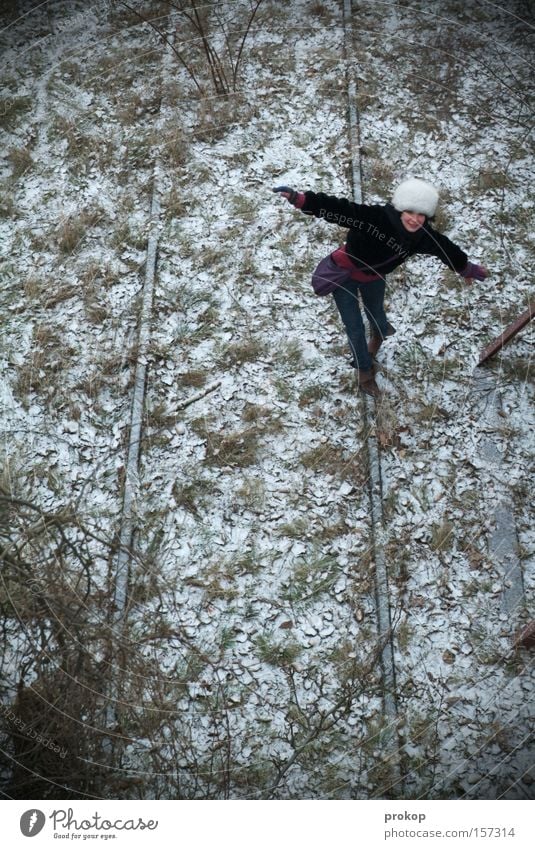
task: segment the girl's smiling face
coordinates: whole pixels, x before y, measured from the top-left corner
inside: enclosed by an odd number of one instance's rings
[[[410,232],[415,232],[421,228],[425,222],[426,217],[424,214],[408,211],[403,211],[401,214],[401,221],[406,230]]]

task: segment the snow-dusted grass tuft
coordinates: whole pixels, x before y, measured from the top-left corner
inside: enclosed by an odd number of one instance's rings
[[[432,528],[431,535],[431,546],[433,551],[440,552],[451,549],[455,542],[454,527],[453,523],[447,520],[445,520]]]
[[[0,219],[9,219],[13,217],[17,214],[16,207],[12,192],[9,189],[5,190],[0,187]]]
[[[61,337],[53,327],[38,326],[34,328],[32,346],[31,350],[16,370],[16,376],[15,389],[19,398],[27,402],[30,393],[42,393],[49,396],[54,392],[54,376],[65,373],[72,363],[75,355],[75,350],[63,341]]]
[[[33,101],[31,97],[27,96],[6,95],[0,99],[0,128],[7,130],[11,129],[32,109]]]
[[[79,212],[63,220],[58,226],[55,233],[55,237],[60,254],[67,255],[72,254],[80,248],[83,241],[93,227],[105,219],[105,213],[103,209],[97,205],[93,205],[84,209]]]
[[[31,149],[27,146],[25,147],[11,148],[8,152],[8,156],[7,157],[12,169],[12,175],[14,179],[18,179],[30,171],[34,163],[31,153]]]

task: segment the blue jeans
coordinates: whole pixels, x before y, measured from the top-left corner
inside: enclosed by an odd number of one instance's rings
[[[360,283],[349,278],[344,284],[333,292],[333,296],[344,325],[353,357],[355,366],[362,370],[372,369],[373,361],[368,351],[364,324],[359,303],[359,291],[365,313],[370,325],[371,334],[385,338],[388,324],[384,309],[385,281],[381,279],[367,283]]]

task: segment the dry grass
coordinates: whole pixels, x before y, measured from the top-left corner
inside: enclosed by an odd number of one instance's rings
[[[51,145],[57,146],[58,140],[66,144],[66,164],[72,174],[77,174],[86,170],[89,166],[96,165],[102,169],[108,169],[117,155],[114,139],[97,131],[94,135],[88,130],[95,128],[95,118],[90,114],[83,114],[76,119],[68,118],[58,115],[49,123],[48,136]]]
[[[301,453],[299,457],[300,464],[309,469],[318,470],[358,484],[364,483],[367,476],[367,463],[364,450],[362,449],[350,455],[341,448],[331,443],[326,442]]]
[[[252,476],[245,478],[243,484],[236,489],[234,493],[237,507],[245,507],[249,510],[255,510],[259,512],[264,508],[266,499],[265,485],[263,479]]]
[[[427,423],[431,422],[433,420],[439,420],[441,419],[447,421],[450,417],[449,413],[436,404],[424,404],[414,415],[415,421]]]
[[[290,340],[281,344],[280,344],[275,353],[275,359],[277,363],[295,369],[299,368],[302,364],[303,360],[303,351],[300,342],[296,340]]]
[[[135,89],[131,89],[121,101],[121,105],[117,112],[117,118],[122,125],[127,127],[134,126],[148,113],[154,114],[158,112],[159,106],[159,94],[155,91],[150,93],[148,98],[146,92]]]
[[[60,343],[60,337],[55,327],[48,325],[38,325],[33,332],[33,340],[34,344],[40,347],[44,347],[48,346],[53,347],[57,347]]]
[[[476,192],[481,191],[488,191],[493,189],[498,190],[509,188],[511,185],[511,179],[506,172],[497,168],[482,168],[473,181]]]
[[[227,260],[227,249],[223,246],[212,245],[214,246],[204,246],[198,254],[197,259],[200,269],[211,269],[223,260]]]
[[[398,411],[389,403],[388,396],[385,396],[377,409],[377,439],[381,447],[384,448],[395,446],[399,446],[399,422]]]
[[[109,308],[105,305],[96,301],[90,301],[85,304],[85,315],[90,323],[99,325],[110,316]]]
[[[71,284],[60,284],[53,292],[51,289],[45,288],[42,292],[42,298],[43,306],[47,309],[51,309],[60,304],[76,296],[79,292],[78,287]]]
[[[292,666],[303,651],[302,647],[296,642],[292,636],[276,641],[269,636],[261,635],[256,640],[257,653],[260,660],[270,665],[282,668]]]
[[[114,376],[121,372],[124,367],[130,362],[131,358],[120,352],[114,351],[101,354],[95,364],[99,374],[105,376]]]
[[[0,219],[6,219],[14,217],[16,210],[15,203],[12,192],[2,190],[0,193]]]
[[[310,14],[323,20],[327,20],[331,18],[331,13],[329,9],[321,2],[313,2],[310,7]]]
[[[330,388],[318,383],[307,384],[300,392],[298,403],[300,408],[306,407],[320,400],[329,396],[330,392]]]
[[[78,164],[82,160],[87,159],[91,153],[93,153],[98,143],[93,137],[83,132],[79,121],[59,115],[57,115],[49,125],[48,134],[50,141],[60,139],[66,142],[68,158],[75,159]]]
[[[204,504],[206,498],[211,495],[213,486],[212,483],[198,476],[193,476],[184,481],[180,481],[176,480],[172,488],[172,493],[177,505],[187,510],[192,514],[197,515],[198,511]]]
[[[108,288],[112,285],[117,282],[119,276],[110,264],[102,264],[91,261],[81,267],[79,274],[79,279],[81,288],[84,293],[88,290],[92,292],[100,288]]]
[[[29,147],[16,148],[11,148],[8,153],[8,160],[12,168],[13,178],[18,179],[31,169],[34,163]]]
[[[31,392],[42,392],[57,385],[58,375],[64,375],[69,368],[75,355],[75,349],[64,343],[57,328],[52,325],[40,324],[34,328],[32,339],[32,349],[21,365],[17,367],[14,391],[17,396],[23,399]]]
[[[212,143],[223,139],[236,120],[243,121],[243,116],[240,112],[235,98],[223,99],[216,97],[204,98],[200,103],[195,125],[194,138],[202,142]]]
[[[527,383],[533,383],[535,370],[530,356],[512,356],[510,354],[502,357],[499,362],[500,377],[508,381]]]
[[[445,520],[439,524],[433,526],[431,536],[431,546],[434,551],[445,551],[451,549],[455,540],[455,526],[450,522]]]
[[[189,387],[201,387],[205,385],[207,378],[207,374],[205,370],[197,369],[192,369],[178,376],[178,381],[182,386]]]
[[[265,352],[265,344],[263,340],[257,339],[250,339],[241,341],[227,347],[218,359],[217,364],[220,367],[230,367],[242,364],[248,362],[256,362]]]
[[[92,400],[95,400],[98,396],[99,392],[105,387],[109,387],[109,382],[103,374],[97,371],[86,374],[76,385],[74,389],[83,393]]]
[[[76,62],[69,60],[67,60],[61,63],[58,70],[62,77],[68,77],[70,81],[71,81],[78,85],[82,84],[83,78],[83,74],[81,66]]]
[[[213,431],[207,434],[206,454],[205,459],[206,464],[219,467],[228,466],[241,468],[252,465],[256,462],[257,456],[258,439],[261,434],[260,430],[254,427],[250,427],[240,430],[225,432]]]
[[[25,296],[31,301],[38,303],[45,309],[51,309],[60,304],[80,294],[80,287],[76,284],[58,282],[55,278],[42,278],[36,275],[30,275],[23,281],[22,285]]]
[[[189,158],[189,141],[180,127],[174,125],[166,128],[160,133],[159,139],[161,155],[164,162],[176,169],[184,168]]]
[[[383,160],[374,158],[366,161],[366,167],[369,173],[370,184],[374,186],[374,191],[387,197],[389,196],[391,187],[395,178],[395,172],[393,167]]]
[[[111,239],[112,245],[118,249],[123,249],[128,246],[141,251],[147,249],[147,232],[137,231],[131,226],[130,218],[126,217],[117,223]]]
[[[34,275],[31,275],[23,281],[22,285],[25,296],[31,300],[35,300],[38,299],[43,291],[46,284],[42,279]]]
[[[243,429],[229,430],[226,425],[216,423],[213,417],[201,417],[190,422],[190,427],[206,445],[205,463],[214,466],[223,466],[242,467],[249,466],[256,462],[258,446],[260,439],[278,431],[281,426],[280,420],[255,420]]]
[[[60,223],[56,232],[56,240],[60,253],[66,255],[72,254],[78,247],[84,239],[88,231],[106,217],[103,210],[97,207],[91,207],[67,218]]]
[[[167,404],[163,401],[155,403],[146,413],[147,426],[153,430],[151,444],[154,445],[156,441],[160,439],[159,435],[154,433],[155,430],[172,427],[176,423],[177,419],[176,413],[170,413]]]
[[[254,219],[257,214],[257,204],[254,198],[240,193],[234,195],[231,200],[232,217],[244,219],[246,221],[250,221]]]
[[[32,108],[33,102],[31,98],[27,96],[21,96],[9,95],[3,97],[0,101],[0,128],[7,130],[15,126],[20,118]]]
[[[273,412],[271,408],[266,406],[247,402],[244,407],[242,413],[242,418],[244,422],[251,423],[271,419]]]
[[[187,210],[187,198],[183,192],[174,186],[169,193],[165,201],[165,214],[167,218],[172,219],[180,218],[186,214]]]
[[[150,67],[161,54],[161,47],[155,45],[150,49],[143,47],[122,46],[122,47],[111,50],[105,55],[99,55],[96,60],[90,65],[87,78],[85,82],[86,86],[96,92],[105,91],[108,95],[112,92],[119,91],[121,95],[121,105],[124,101],[125,92],[135,92],[137,81],[142,82]],[[140,25],[139,19],[136,15],[135,27]],[[138,95],[134,93],[134,100]]]

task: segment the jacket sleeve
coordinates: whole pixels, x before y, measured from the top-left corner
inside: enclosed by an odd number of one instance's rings
[[[448,266],[453,270],[459,273],[464,269],[468,261],[468,256],[455,244],[451,240],[428,225],[426,228],[424,238],[418,248],[418,253],[435,256]]]
[[[342,227],[349,228],[356,227],[358,230],[361,226],[363,206],[355,203],[346,199],[342,199],[322,193],[317,193],[310,191],[306,191],[304,204],[301,209],[304,213],[324,220]]]

